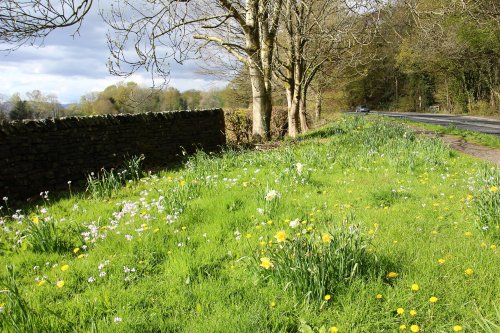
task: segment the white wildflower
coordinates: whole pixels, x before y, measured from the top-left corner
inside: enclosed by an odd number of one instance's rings
[[[297,163],[296,164],[296,168],[299,175],[303,172],[304,165],[299,162]]]
[[[266,194],[265,198],[267,201],[271,201],[275,199],[277,197],[279,197],[279,193],[275,190],[271,190]]]
[[[298,218],[294,220],[289,223],[289,226],[294,229],[300,225],[300,218],[299,220]]]

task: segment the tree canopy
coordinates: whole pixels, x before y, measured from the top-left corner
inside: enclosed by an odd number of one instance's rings
[[[110,7],[101,9],[101,15],[108,26],[109,70],[116,75],[128,75],[140,69],[148,70],[153,77],[169,74],[169,61],[182,63],[189,59],[201,59],[220,74],[231,73],[234,77],[225,89],[202,92],[193,90],[181,92],[172,87],[164,89],[147,89],[132,83],[112,85],[101,92],[83,96],[79,104],[68,108],[72,112],[86,114],[147,112],[153,110],[172,110],[211,107],[240,107],[252,109],[253,136],[257,139],[268,139],[273,105],[287,104],[289,135],[294,136],[308,128],[311,108],[307,102],[312,100],[310,92],[314,95],[316,119],[320,117],[323,97],[335,98],[335,107],[344,110],[359,104],[367,104],[373,108],[415,111],[439,110],[440,111],[500,114],[499,62],[500,54],[499,4],[493,0],[464,1],[426,0],[361,1],[335,0],[262,0],[114,1]],[[90,0],[62,0],[57,2],[45,1],[5,1],[0,4],[0,41],[14,49],[24,43],[35,44],[57,28],[74,26],[77,31],[94,3]],[[34,111],[33,117],[56,116],[64,113],[57,107],[57,98],[34,91],[28,97],[27,102]]]

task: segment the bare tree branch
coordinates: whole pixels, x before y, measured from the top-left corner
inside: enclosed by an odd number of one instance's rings
[[[31,45],[41,44],[46,36],[56,29],[72,26],[76,26],[75,34],[78,33],[82,21],[93,5],[93,0],[65,0],[53,1],[47,0],[39,1],[0,1],[0,42],[11,45],[10,49],[14,49],[22,45],[27,43]]]

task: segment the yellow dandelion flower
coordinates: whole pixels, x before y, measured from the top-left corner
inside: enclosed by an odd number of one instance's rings
[[[322,241],[325,243],[329,243],[331,242],[333,238],[332,237],[329,233],[326,233],[322,235]]]
[[[329,328],[329,333],[338,333],[339,331],[337,327],[333,326]]]
[[[406,330],[407,326],[404,324],[403,324],[399,326],[399,329],[403,331],[404,330]]]
[[[38,225],[40,221],[38,217],[37,216],[33,216],[31,219],[34,224],[37,225]]]
[[[493,245],[490,246],[490,249],[494,250],[498,247],[497,246],[493,244]]]
[[[80,250],[81,249],[77,247],[73,249],[73,253],[75,253],[75,254],[79,252]]]
[[[264,247],[268,244],[267,243],[266,241],[260,241],[259,245],[260,243],[260,246]]]
[[[379,294],[376,295],[376,299],[380,300],[383,299],[383,295],[379,293]]]
[[[464,271],[464,272],[466,276],[472,276],[474,273],[473,269],[469,268]]]
[[[60,288],[64,287],[65,283],[63,280],[58,280],[56,284],[57,288]]]
[[[248,233],[248,235],[247,233],[245,237],[248,239],[251,239],[252,238],[252,234]]]
[[[264,258],[260,258],[261,262],[260,266],[266,269],[268,269],[274,267],[273,263],[271,262],[270,258],[266,257],[262,257]]]
[[[456,325],[453,327],[453,331],[456,332],[458,332],[463,330],[462,326],[458,325]]]
[[[420,288],[418,284],[412,284],[411,286],[411,290],[415,292],[419,291]]]
[[[46,280],[41,280],[37,282],[37,284],[39,287],[43,286],[46,282]]]
[[[432,303],[436,303],[438,300],[438,298],[434,296],[432,296],[431,298],[430,296],[429,302]]]
[[[405,311],[404,308],[398,308],[396,311],[398,315],[402,315]]]
[[[465,233],[464,231],[464,236],[468,237],[472,236],[472,232],[468,231],[466,231]]]
[[[327,301],[329,301],[331,299],[331,295],[329,294],[328,294],[324,296],[324,300]]]
[[[279,242],[283,242],[285,241],[287,236],[285,232],[286,231],[278,231],[275,236],[275,237],[278,243]]]
[[[181,187],[185,186],[186,185],[186,181],[185,180],[181,180],[179,183]]]
[[[65,272],[66,271],[69,269],[69,265],[66,264],[61,267],[61,271]]]
[[[415,309],[411,309],[413,310],[410,310],[409,314],[414,317],[415,316],[417,315],[417,311]]]
[[[400,275],[398,273],[394,272],[390,272],[387,274],[387,278],[396,278]]]
[[[86,255],[83,254],[81,254],[76,257],[79,259],[80,259],[84,257]]]
[[[496,193],[498,189],[497,186],[493,186],[489,188],[490,192]]]
[[[420,327],[417,325],[411,325],[410,328],[411,332],[415,333],[420,332]]]
[[[444,264],[446,261],[447,260],[440,258],[442,259],[438,259],[438,263],[440,264]]]

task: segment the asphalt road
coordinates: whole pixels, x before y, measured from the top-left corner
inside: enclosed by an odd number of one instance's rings
[[[434,114],[412,113],[382,112],[370,112],[370,114],[376,114],[382,116],[394,117],[414,121],[445,126],[454,126],[458,128],[478,132],[494,135],[500,137],[500,119],[466,116]]]

